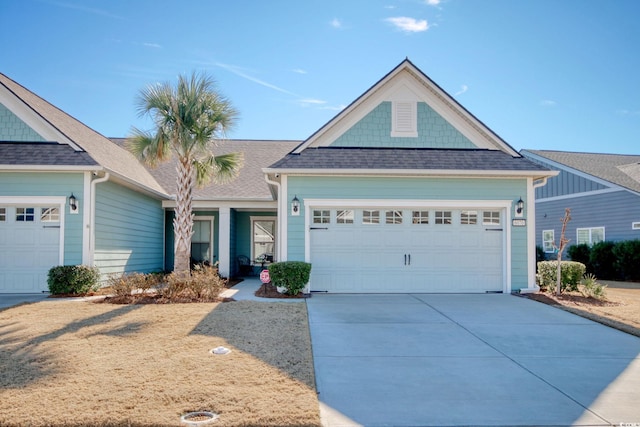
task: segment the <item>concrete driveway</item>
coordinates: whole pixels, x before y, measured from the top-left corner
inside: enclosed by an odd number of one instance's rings
[[[624,422],[640,426],[640,339],[540,303],[509,295],[442,295],[420,294],[372,295],[315,295],[307,301],[317,384],[323,426],[520,426],[619,425]]]

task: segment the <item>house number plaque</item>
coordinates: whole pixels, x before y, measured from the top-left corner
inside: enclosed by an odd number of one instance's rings
[[[522,227],[526,226],[526,219],[513,219],[512,221],[512,225],[515,227]]]

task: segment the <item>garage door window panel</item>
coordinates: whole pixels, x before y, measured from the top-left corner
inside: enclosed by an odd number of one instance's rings
[[[403,212],[399,210],[390,210],[392,211],[387,211],[385,212],[386,224],[402,224],[403,222]]]
[[[476,225],[477,223],[478,214],[477,211],[461,211],[461,215],[460,222],[463,225]]]
[[[336,220],[337,224],[353,224],[354,222],[354,211],[352,210],[337,210],[336,215]]]
[[[40,218],[41,222],[59,222],[60,220],[60,215],[59,208],[55,207],[45,207],[41,208],[41,214]]]
[[[435,214],[435,224],[438,225],[451,225],[452,223],[452,211],[436,211]]]
[[[5,222],[6,220],[6,208],[2,207],[0,207],[0,222]]]
[[[378,210],[363,210],[363,213],[362,224],[380,224],[380,211]]]
[[[484,211],[483,214],[483,225],[500,225],[501,221],[501,215],[500,211]]]
[[[429,211],[413,211],[412,214],[412,223],[415,224],[429,224]]]
[[[35,219],[35,208],[31,207],[18,207],[16,210],[16,221],[21,222],[33,222]]]
[[[316,224],[330,224],[330,219],[331,211],[329,210],[314,210],[313,213],[313,223]]]

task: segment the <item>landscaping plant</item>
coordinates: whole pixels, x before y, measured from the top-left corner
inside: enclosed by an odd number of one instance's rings
[[[49,270],[47,281],[50,293],[54,295],[67,294],[84,295],[98,288],[98,282],[100,275],[99,270],[95,267],[91,267],[83,265],[65,265],[53,267]]]
[[[583,296],[600,300],[606,298],[606,291],[605,293],[606,285],[598,284],[596,277],[592,274],[585,274],[580,282],[580,291]]]
[[[268,267],[271,283],[276,286],[286,288],[285,293],[289,295],[296,295],[303,290],[309,280],[311,269],[311,264],[299,261],[286,261],[284,262],[278,262],[270,264]]]

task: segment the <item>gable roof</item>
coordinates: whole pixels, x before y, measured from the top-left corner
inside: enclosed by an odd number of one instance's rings
[[[480,148],[503,151],[515,157],[520,157],[519,153],[467,110],[411,62],[407,58],[401,63],[301,144],[294,151],[297,155],[307,148],[316,148],[328,145],[365,115],[387,98],[390,91],[394,90],[394,85],[400,83],[409,85],[422,102],[426,103],[456,128],[460,132]]]
[[[383,172],[394,174],[449,175],[517,175],[532,176],[537,178],[551,175],[548,168],[535,163],[523,157],[514,157],[501,151],[482,149],[439,149],[417,148],[361,148],[322,147],[318,148],[307,148],[299,154],[291,153],[264,171],[272,174],[279,171],[290,173],[300,172],[307,173],[346,173],[361,174]]]
[[[522,154],[534,160],[540,161],[555,167],[565,169],[570,171],[577,171],[608,182],[627,189],[640,193],[640,155],[631,155],[609,154],[574,152],[546,150],[522,150]]]
[[[192,194],[194,200],[221,200],[272,201],[274,198],[262,172],[264,168],[280,159],[301,143],[298,141],[256,140],[235,140],[231,139],[218,141],[217,146],[214,150],[214,154],[223,154],[237,152],[243,154],[244,159],[242,167],[237,178],[229,183],[221,184],[212,183],[202,188],[195,188]],[[173,156],[169,161],[161,163],[154,168],[147,166],[148,170],[169,194],[175,195],[176,191],[177,165],[177,157]],[[126,145],[126,138],[110,138],[113,142],[121,146]]]
[[[110,140],[63,111],[46,101],[0,72],[0,97],[13,95],[13,102],[17,101],[23,112],[21,119],[25,120],[25,114],[29,116],[26,123],[37,121],[51,130],[47,138],[51,136],[55,136],[54,142],[69,145],[77,151],[86,151],[92,158],[115,178],[129,184],[143,189],[160,196],[166,196],[166,192],[130,152],[114,144]],[[12,108],[6,104],[7,108]]]

